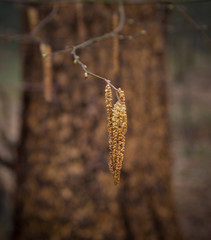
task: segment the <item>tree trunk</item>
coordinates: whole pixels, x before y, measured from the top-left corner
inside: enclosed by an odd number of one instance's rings
[[[47,103],[44,99],[42,91],[27,92],[25,95],[23,119],[23,131],[17,167],[18,182],[17,197],[17,206],[15,216],[15,239],[30,240],[92,239],[139,240],[167,240],[181,239],[176,221],[171,186],[171,159],[169,149],[169,128],[167,112],[165,65],[165,54],[166,42],[165,25],[168,14],[163,6],[154,5],[125,5],[127,19],[133,18],[134,22],[126,23],[123,30],[124,34],[136,34],[142,31],[140,36],[131,40],[125,39],[119,41],[119,51],[115,48],[113,39],[97,43],[79,52],[80,59],[87,64],[89,70],[94,72],[111,80],[114,85],[125,90],[128,115],[128,131],[126,137],[126,152],[120,184],[115,187],[107,166],[108,152],[108,140],[104,94],[105,83],[90,76],[86,80],[82,70],[78,64],[74,66],[70,53],[53,56],[53,102]],[[62,49],[66,45],[71,45],[102,34],[111,30],[112,24],[112,16],[117,10],[117,6],[94,4],[87,4],[82,7],[74,4],[62,4],[57,18],[47,25],[42,32],[42,37],[51,45],[53,50]],[[42,67],[39,46],[33,46],[29,44],[26,48],[24,66],[25,80],[36,86],[42,84]],[[40,6],[39,11],[41,20],[49,11],[45,6]],[[113,66],[118,63],[120,69],[114,73]]]

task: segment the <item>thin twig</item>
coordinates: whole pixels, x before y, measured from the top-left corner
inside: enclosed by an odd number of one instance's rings
[[[36,27],[31,31],[30,35],[34,36],[38,32],[47,24],[55,17],[58,11],[58,9],[59,9],[57,4],[55,4],[52,10],[44,19],[40,21]]]
[[[72,52],[71,52],[76,62],[77,63],[79,64],[87,75],[91,75],[95,77],[103,80],[108,84],[116,91],[117,91],[117,89],[114,85],[109,82],[111,81],[107,79],[98,75],[87,70],[87,66],[80,61],[79,56],[76,55],[74,47]]]
[[[198,31],[200,32],[205,41],[209,44],[211,44],[211,40],[206,33],[203,28],[196,23],[185,11],[185,10],[177,5],[172,3],[175,9],[186,21]]]
[[[107,79],[98,75],[91,72],[87,71],[88,74],[94,76],[95,77],[103,80],[115,90],[116,96],[119,102],[120,101],[121,102],[120,98],[119,97],[118,89],[112,84],[111,84],[110,80]]]
[[[119,95],[117,91],[117,88],[112,84],[111,84],[110,80],[107,79],[98,75],[87,70],[87,66],[83,63],[81,61],[76,53],[76,50],[87,47],[88,46],[99,41],[100,41],[113,37],[119,33],[122,29],[124,25],[125,21],[125,17],[124,8],[122,4],[120,2],[119,7],[119,12],[120,18],[118,26],[112,31],[101,36],[96,37],[88,40],[84,42],[74,46],[71,48],[72,49],[71,54],[73,55],[75,63],[77,63],[81,66],[85,73],[85,76],[91,75],[95,77],[103,80],[108,84],[115,90],[117,98],[120,101]],[[66,52],[70,50],[71,49],[69,48],[65,50],[61,50],[64,52]],[[61,51],[58,51],[57,52],[57,53],[61,53]]]
[[[105,40],[105,39],[113,37],[121,31],[123,27],[125,21],[125,17],[124,8],[122,4],[120,4],[119,7],[119,12],[120,18],[119,25],[112,31],[101,36],[90,39],[82,43],[75,46],[75,50],[83,48],[88,46],[89,45],[90,45],[99,41]]]
[[[72,50],[72,54],[78,49],[84,48],[90,45],[99,41],[101,41],[112,37],[116,35],[121,31],[123,26],[125,22],[125,17],[124,8],[122,4],[119,4],[119,10],[120,20],[118,26],[112,31],[108,33],[106,33],[100,36],[93,38],[90,39],[84,42],[74,46],[70,47],[66,49],[56,51],[52,52],[52,54],[63,53],[68,52]]]
[[[113,88],[116,92],[116,94],[119,101],[119,94],[118,96],[117,88],[107,79],[91,72],[87,70],[87,66],[84,64],[79,60],[79,56],[76,54],[76,50],[84,48],[90,45],[103,40],[114,37],[114,36],[118,36],[118,34],[122,29],[124,25],[125,21],[125,14],[123,5],[120,0],[119,3],[119,23],[117,27],[112,31],[104,34],[100,36],[93,38],[90,39],[84,42],[74,46],[69,47],[65,49],[59,50],[46,55],[46,56],[53,55],[70,52],[70,51],[74,58],[75,62],[79,64],[85,72],[85,76],[91,75],[95,77],[103,80]],[[7,36],[5,35],[0,35],[0,38],[6,38],[18,40],[33,40],[37,42],[42,43],[43,41],[37,36],[36,35],[45,25],[51,21],[58,11],[58,5],[54,5],[54,6],[51,12],[28,34],[20,35]]]
[[[30,35],[31,34],[18,34],[12,35],[4,34],[0,34],[0,39],[10,40],[23,41],[33,41],[37,42],[38,40],[38,38]]]
[[[26,34],[18,34],[12,35],[4,34],[0,34],[0,38],[11,40],[26,41],[33,41],[41,43],[43,41],[38,37],[35,35],[47,24],[54,18],[58,11],[58,9],[59,9],[57,4],[55,4],[51,12],[41,21],[38,24],[32,31]]]

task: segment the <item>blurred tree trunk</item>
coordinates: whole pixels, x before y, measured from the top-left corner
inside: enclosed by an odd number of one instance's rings
[[[104,99],[104,81],[90,77],[84,79],[84,75],[79,65],[74,65],[70,54],[58,55],[53,56],[53,103],[46,103],[42,92],[39,88],[25,94],[23,118],[23,128],[19,158],[17,166],[18,182],[14,238],[25,240],[89,239],[146,240],[181,239],[177,225],[171,187],[171,159],[169,149],[169,128],[167,112],[165,65],[165,54],[166,42],[165,25],[168,14],[163,6],[154,5],[129,5],[125,6],[127,18],[133,18],[135,23],[126,23],[123,30],[124,34],[135,34],[145,29],[147,33],[131,40],[120,40],[119,62],[120,66],[118,73],[113,74],[113,40],[107,40],[88,47],[79,53],[82,61],[86,63],[89,70],[113,80],[114,86],[120,86],[126,93],[129,126],[126,138],[126,153],[120,185],[115,187],[107,166],[108,152],[108,140],[106,125],[106,113]],[[116,6],[92,4],[87,4],[82,8],[72,4],[62,4],[57,18],[47,25],[42,33],[42,37],[56,50],[85,40],[111,30],[111,15],[118,10]],[[42,68],[39,47],[29,44],[26,48],[24,60],[24,79],[34,86],[42,86]],[[41,20],[50,11],[44,5],[38,8]]]

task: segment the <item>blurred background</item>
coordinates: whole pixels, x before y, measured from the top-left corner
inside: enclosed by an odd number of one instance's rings
[[[169,115],[171,120],[172,152],[174,162],[173,169],[173,183],[180,226],[185,239],[198,240],[207,240],[211,239],[211,230],[210,226],[211,218],[211,176],[210,172],[211,166],[211,50],[210,44],[203,38],[202,34],[181,15],[175,9],[170,7],[171,15],[168,27],[168,53],[166,67],[168,74]],[[17,41],[9,41],[2,39],[0,43],[0,160],[0,239],[8,239],[12,230],[13,198],[14,198],[15,184],[14,162],[16,151],[16,145],[19,138],[20,132],[22,92],[23,88],[21,83],[22,79],[21,50],[21,43]],[[20,33],[21,29],[21,14],[19,5],[11,2],[0,2],[0,34],[13,34]],[[185,11],[205,32],[211,39],[211,1],[195,2],[180,5]]]
[[[174,171],[173,180],[175,188],[175,194],[177,201],[177,206],[180,218],[180,223],[185,239],[210,239],[211,235],[210,223],[211,219],[211,176],[210,172],[211,166],[211,71],[210,67],[211,57],[211,49],[210,45],[203,41],[202,35],[184,20],[180,15],[173,12],[170,29],[169,50],[169,69],[170,87],[169,91],[170,101],[170,111],[173,142],[172,148],[174,159]],[[188,14],[199,26],[203,26],[209,37],[211,36],[211,18],[209,13],[211,9],[211,2],[202,2],[200,3],[193,3],[184,5]]]

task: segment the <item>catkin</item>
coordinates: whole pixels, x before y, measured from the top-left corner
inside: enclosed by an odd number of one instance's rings
[[[108,126],[109,140],[109,149],[110,151],[109,156],[110,154],[109,159],[109,168],[111,172],[113,168],[112,157],[112,153],[111,155],[112,149],[112,93],[110,85],[107,84],[105,90],[106,107],[107,111]]]
[[[107,85],[105,91],[106,104],[108,121],[109,143],[109,151],[110,149],[109,158],[109,168],[113,176],[115,186],[119,183],[120,179],[120,171],[121,171],[124,154],[125,148],[125,136],[127,129],[127,119],[124,90],[123,92],[119,87],[118,91],[120,99],[120,100],[115,103],[113,107],[112,106],[112,98],[111,89],[109,85]]]
[[[47,44],[43,43],[40,44],[40,49],[42,56],[43,73],[44,87],[44,97],[47,102],[51,102],[52,101],[53,93],[52,95],[53,91],[52,80],[53,79],[52,72],[52,66],[51,57],[47,55],[51,54],[51,46]]]

